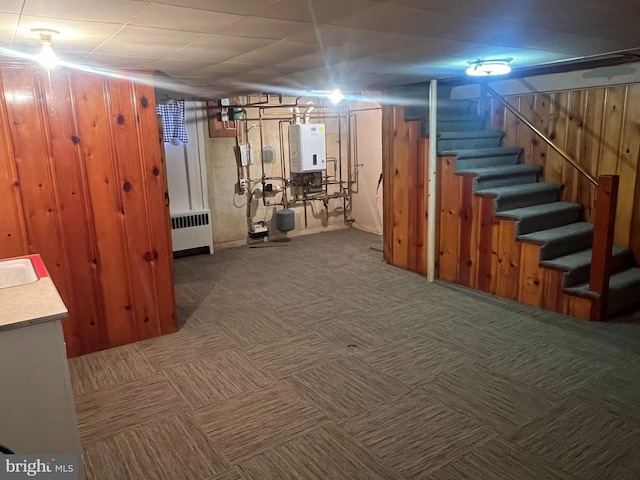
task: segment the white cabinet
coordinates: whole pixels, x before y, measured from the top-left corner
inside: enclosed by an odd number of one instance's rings
[[[19,454],[78,454],[82,465],[81,450],[74,401],[71,387],[61,320],[58,319],[0,331],[0,443]],[[84,478],[82,466],[79,478]]]

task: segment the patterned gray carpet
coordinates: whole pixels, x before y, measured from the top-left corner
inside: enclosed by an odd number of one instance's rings
[[[242,247],[175,261],[176,292],[181,329],[178,333],[70,360],[88,477],[95,480],[418,479],[450,480],[459,479],[640,479],[640,327],[633,315],[607,324],[588,323],[443,283],[428,284],[426,278],[388,266],[381,259],[381,238],[353,229],[298,238],[263,248]]]

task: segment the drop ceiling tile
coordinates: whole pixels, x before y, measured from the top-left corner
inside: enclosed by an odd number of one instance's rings
[[[265,47],[257,49],[242,55],[237,56],[232,60],[236,63],[263,64],[270,64],[282,62],[305,55],[316,53],[317,49],[314,45],[283,40],[271,44]]]
[[[337,25],[324,24],[326,25],[317,25],[317,27],[295,36],[290,37],[289,40],[306,43],[317,44],[322,44],[326,46],[340,46],[350,42],[356,42],[367,41],[385,34],[383,32],[368,30],[350,28]]]
[[[202,33],[214,33],[224,26],[235,22],[243,18],[242,16],[210,11],[155,3],[151,3],[130,22],[131,25],[144,26]]]
[[[368,0],[279,0],[256,14],[256,15],[287,20],[294,20],[320,24],[330,22],[342,16],[349,15],[356,12],[370,8],[377,5],[378,3]]]
[[[196,33],[136,26],[126,26],[108,41],[99,47],[97,51],[99,53],[118,55],[125,53],[134,56],[158,58],[180,49],[205,37],[206,35],[200,33]]]
[[[144,8],[148,2],[144,1],[124,0],[26,0],[23,12],[24,15],[32,15],[46,17],[61,18],[75,20],[92,21],[104,23],[125,23]]]
[[[251,71],[251,73],[258,73],[266,75],[270,75],[272,77],[277,77],[294,73],[299,71],[298,67],[285,66],[281,65],[267,65],[263,66],[255,66]]]
[[[151,61],[149,58],[132,56],[113,55],[98,53],[92,53],[84,59],[84,63],[88,65],[92,65],[107,68],[142,68],[147,66]]]
[[[221,27],[217,33],[237,36],[261,38],[276,39],[280,40],[309,30],[313,27],[307,23],[265,18],[251,17],[245,17],[232,24]]]
[[[34,16],[22,15],[15,39],[14,44],[32,48],[40,48],[39,36],[30,30],[34,28],[47,28],[56,30],[61,33],[53,36],[52,40],[54,49],[70,50],[91,51],[113,36],[120,28],[118,24],[90,22],[54,18],[50,19]]]
[[[14,13],[19,14],[21,11],[23,3],[23,0],[3,0],[0,4],[0,13]]]
[[[155,3],[180,6],[212,11],[242,15],[256,15],[256,12],[272,4],[275,0],[155,0]]]
[[[162,71],[170,75],[191,76],[196,76],[204,68],[210,65],[210,62],[197,62],[179,59],[177,58],[165,58],[167,57],[150,62],[149,66]]]
[[[15,32],[18,25],[19,18],[19,14],[0,13],[0,45],[7,47],[9,47],[11,43],[12,38]]]
[[[303,56],[288,60],[284,62],[279,63],[279,65],[288,66],[295,66],[300,68],[300,70],[322,67],[326,65],[326,61],[324,57],[321,53],[314,53],[312,54]]]
[[[234,75],[245,72],[249,72],[256,68],[261,66],[257,64],[242,64],[230,62],[220,62],[208,66],[202,69],[203,74],[215,73],[225,75],[219,78],[225,78],[231,75]]]
[[[386,3],[378,3],[376,6],[338,19],[330,23],[353,28],[360,28],[422,36],[444,36],[452,30],[459,28],[456,16],[437,12],[424,10]]]
[[[181,58],[185,60],[215,62],[220,62],[265,46],[270,44],[273,40],[240,37],[228,36],[213,34],[207,36],[192,44],[178,51],[173,52],[167,56],[174,58]]]

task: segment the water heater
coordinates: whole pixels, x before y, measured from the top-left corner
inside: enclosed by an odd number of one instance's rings
[[[326,157],[325,124],[294,124],[289,127],[289,144],[291,173],[302,173],[322,171],[326,168]]]

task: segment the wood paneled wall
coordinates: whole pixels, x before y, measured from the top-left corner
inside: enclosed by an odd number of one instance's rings
[[[529,94],[510,97],[506,99],[539,129],[574,158],[595,177],[604,174],[620,174],[620,182],[614,243],[633,249],[636,259],[640,262],[640,83],[582,90]],[[537,138],[528,127],[520,122],[493,99],[484,99],[480,104],[480,112],[489,115],[491,128],[505,130],[504,146],[521,146],[525,149],[524,162],[543,165],[545,181],[564,183],[563,200],[577,202],[583,205],[586,220],[593,221],[595,188],[553,150]]]
[[[404,122],[404,107],[384,106],[382,113],[383,132],[382,137],[383,159],[384,199],[383,224],[384,246],[384,259],[391,264],[417,273],[426,274],[427,268],[427,256],[428,154],[428,140],[420,138],[420,122]]]
[[[69,317],[63,323],[69,357],[176,331],[176,326],[166,174],[158,131],[153,87],[145,84],[71,71],[54,71],[50,75],[32,66],[1,66],[0,71],[0,90],[3,94],[0,106],[0,204],[2,208],[0,227],[0,258],[40,253],[69,311]]]

